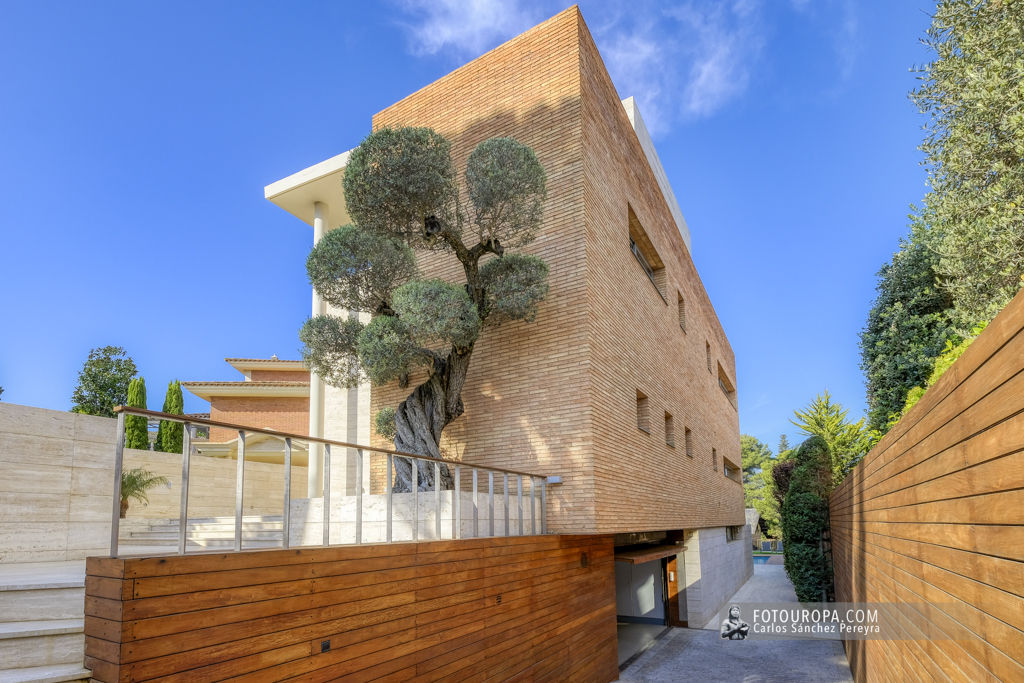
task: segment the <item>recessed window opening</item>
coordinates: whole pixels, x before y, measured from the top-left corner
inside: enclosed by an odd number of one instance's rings
[[[637,389],[636,396],[637,422],[637,428],[650,434],[649,398]]]
[[[685,451],[687,456],[693,458],[693,446],[692,433],[690,429],[684,427],[684,435]]]
[[[717,454],[717,450],[713,446],[712,451],[712,463],[713,469],[717,469],[717,461],[718,463]]]
[[[679,327],[685,332],[686,330],[686,312],[685,301],[681,293],[677,292],[678,302],[677,300],[678,316]]]
[[[737,401],[736,390],[729,377],[720,363],[718,365],[718,383],[720,388],[733,407],[737,409]]]
[[[674,430],[673,417],[670,413],[666,412],[664,413],[665,431],[665,441],[667,445],[674,447],[675,445]]]
[[[631,206],[628,206],[629,240],[630,249],[638,263],[640,264],[648,278],[655,287],[663,301],[667,304],[665,267],[653,245]]]
[[[712,363],[711,350],[710,343],[706,341],[706,363],[709,373],[713,372],[712,367]]]

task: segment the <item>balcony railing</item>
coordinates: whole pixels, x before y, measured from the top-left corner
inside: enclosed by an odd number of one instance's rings
[[[280,452],[272,455],[282,463],[281,547],[322,547],[330,545],[541,534],[547,533],[546,501],[548,484],[558,483],[561,479],[525,472],[470,464],[344,442],[122,406],[118,408],[110,546],[110,557],[118,557],[121,543],[120,513],[121,479],[125,461],[125,427],[126,415],[183,423],[183,434],[176,553],[189,553],[189,492],[205,482],[195,480],[190,469],[196,449],[195,434],[198,428],[229,429],[238,436],[235,473],[233,546],[224,550],[243,551],[243,522],[245,507],[246,441],[259,434],[264,442],[280,443]],[[323,460],[322,504],[310,500],[300,511],[306,516],[296,523],[292,487],[293,453],[296,449]],[[344,495],[332,494],[331,468],[340,458],[349,473],[354,470],[355,482]],[[392,485],[396,459],[411,462],[412,484],[410,493],[395,493]],[[419,486],[417,461],[433,473],[433,485]],[[444,486],[441,474],[442,465],[452,474],[453,485]],[[368,469],[376,458],[376,482],[367,482]],[[258,455],[266,462],[269,454],[264,444]],[[321,508],[318,521],[313,519],[318,504]],[[530,511],[524,513],[524,498]],[[341,540],[332,542],[332,533]],[[496,502],[496,482],[500,489]],[[180,454],[161,454],[172,458]]]

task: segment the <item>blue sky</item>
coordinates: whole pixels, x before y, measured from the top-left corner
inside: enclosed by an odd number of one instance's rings
[[[124,345],[147,380],[150,406],[159,408],[169,380],[240,379],[223,357],[298,357],[297,330],[309,312],[310,290],[303,270],[312,230],[262,198],[264,185],[358,144],[368,131],[372,114],[567,6],[544,0],[408,0],[381,3],[117,2],[89,3],[6,0],[0,30],[0,321],[0,380],[4,401],[67,410],[78,371],[92,346]],[[906,97],[917,81],[909,68],[930,58],[920,43],[932,3],[854,0],[738,0],[734,2],[580,2],[621,96],[636,95],[692,233],[694,259],[737,355],[741,429],[775,446],[782,431],[799,440],[788,418],[826,387],[856,417],[865,410],[857,338],[874,294],[875,272],[899,245],[909,208],[926,190],[919,145],[923,120]],[[186,394],[186,411],[206,410],[205,402]]]

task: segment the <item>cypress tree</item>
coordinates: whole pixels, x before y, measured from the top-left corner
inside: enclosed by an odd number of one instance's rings
[[[127,415],[125,421],[125,447],[130,448],[144,450],[149,448],[147,422],[146,417]],[[129,381],[126,406],[145,409],[147,407],[145,382],[143,377],[138,377]]]
[[[183,448],[183,432],[184,428],[183,423],[161,420],[159,427],[157,440],[161,451],[172,453],[181,453]],[[176,380],[169,383],[162,411],[167,414],[178,415],[183,414],[183,396],[180,382]]]

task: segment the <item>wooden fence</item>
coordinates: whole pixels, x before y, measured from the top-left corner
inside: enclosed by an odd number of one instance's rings
[[[284,680],[296,681],[495,679],[610,681],[618,678],[612,536],[531,536],[147,558],[88,558],[86,594],[86,663],[98,681],[143,681]]]
[[[832,494],[830,504],[837,601],[904,603],[900,639],[845,642],[851,668],[857,681],[924,680],[1024,680],[1024,504],[1024,293],[1018,295],[966,352],[880,442]],[[933,637],[924,637],[925,627],[934,631]]]

